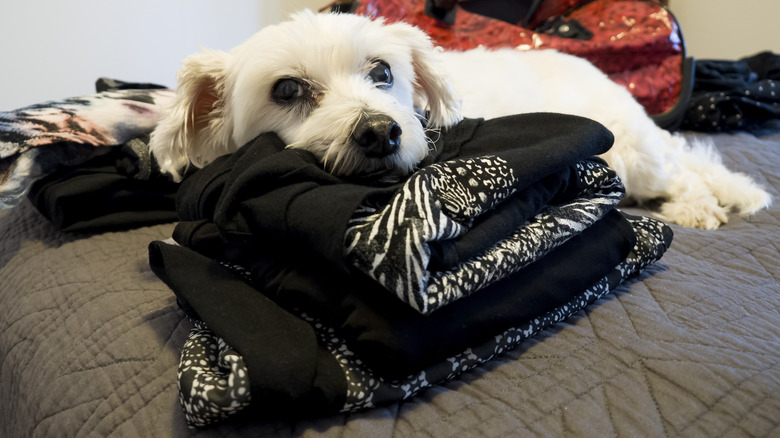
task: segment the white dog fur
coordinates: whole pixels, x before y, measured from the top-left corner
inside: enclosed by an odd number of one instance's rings
[[[421,30],[403,23],[390,24],[350,14],[318,14],[305,10],[282,24],[266,27],[230,52],[206,51],[186,58],[178,75],[177,99],[152,135],[150,149],[163,170],[178,178],[190,164],[201,168],[219,156],[233,152],[263,132],[275,131],[289,147],[309,150],[334,174],[346,176],[386,169],[408,174],[430,150],[426,130],[444,129],[465,117],[491,117],[539,111],[574,114],[597,120],[614,132],[615,144],[603,157],[621,177],[630,197],[638,201],[664,198],[657,216],[680,225],[712,229],[727,221],[729,210],[746,216],[770,204],[770,196],[746,175],[726,170],[712,145],[701,142],[687,144],[685,139],[658,128],[629,93],[583,59],[549,50],[521,51],[511,49],[452,52],[437,50]],[[386,115],[398,124],[391,153],[368,154],[354,140],[355,126],[368,115]],[[421,109],[427,109],[427,126],[423,128]]]

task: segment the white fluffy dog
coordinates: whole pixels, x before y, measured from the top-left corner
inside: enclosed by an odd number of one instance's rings
[[[310,150],[334,175],[349,176],[386,170],[398,174],[409,173],[430,150],[426,130],[445,129],[465,116],[491,118],[510,114],[545,111],[579,115],[601,122],[615,134],[615,145],[603,158],[620,174],[629,196],[638,201],[664,198],[658,216],[681,225],[713,229],[726,221],[729,210],[748,215],[770,204],[770,196],[745,175],[726,170],[715,150],[707,144],[687,145],[685,139],[658,128],[629,93],[583,59],[553,51],[477,50],[458,52],[435,50],[426,34],[412,26],[401,23],[390,24],[350,14],[316,14],[306,10],[283,24],[266,27],[229,53],[208,51],[188,57],[179,71],[177,97],[171,109],[153,133],[150,147],[161,168],[177,179],[189,164],[202,167],[221,155],[231,153],[261,133],[275,131],[289,147]]]

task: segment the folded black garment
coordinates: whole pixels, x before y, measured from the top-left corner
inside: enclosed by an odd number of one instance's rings
[[[626,216],[624,220],[611,213],[603,226],[609,228],[613,222],[627,220],[637,240],[627,257],[593,285],[564,299],[562,294],[551,298],[542,294],[539,299],[559,303],[555,307],[494,335],[481,344],[476,344],[420,371],[399,379],[390,380],[376,374],[340,335],[339,330],[303,314],[299,322],[271,300],[243,284],[249,277],[241,267],[216,263],[188,248],[155,241],[150,246],[150,263],[155,273],[171,287],[185,310],[196,322],[184,347],[179,368],[179,392],[189,426],[205,427],[240,413],[257,418],[272,418],[281,410],[300,418],[336,412],[352,412],[407,399],[431,386],[450,380],[512,348],[546,328],[575,314],[588,305],[603,297],[619,284],[662,256],[671,243],[672,233],[668,227],[654,219]],[[552,284],[556,281],[554,263],[539,264],[541,271],[508,283],[513,284],[535,276]],[[317,346],[312,344],[311,332],[300,321],[306,321],[317,336]],[[586,254],[587,248],[575,249],[577,259]],[[580,263],[580,270],[586,270],[590,263]],[[518,298],[520,306],[529,302]]]
[[[232,260],[260,248],[271,253],[292,248],[316,254],[341,272],[350,272],[351,268],[344,258],[344,240],[349,221],[359,206],[365,202],[381,205],[393,196],[401,185],[377,186],[338,178],[323,170],[310,152],[287,148],[275,134],[263,134],[230,156],[221,157],[183,181],[177,196],[177,207],[182,224],[174,236],[179,243],[187,245],[189,227],[202,221],[213,222],[219,231],[221,241],[215,240],[209,249],[202,243],[201,250],[213,257]],[[434,152],[420,165],[424,168],[432,163],[458,159],[478,158],[488,154],[507,163],[514,171],[512,186],[507,191],[520,190],[558,172],[569,173],[578,162],[607,151],[612,144],[613,135],[600,124],[586,118],[557,114],[525,114],[490,120],[465,120],[442,134],[438,139]]]
[[[546,300],[534,299],[540,307],[511,305],[518,288],[507,289],[496,283],[575,237],[603,217],[601,224],[567,246],[572,253],[578,245],[591,248],[589,256],[577,261],[588,269],[558,268],[559,290],[574,294],[601,278],[624,257],[634,238],[629,226],[604,213],[615,206],[624,192],[613,172],[600,161],[588,157],[608,150],[613,137],[604,127],[586,119],[554,114],[533,114],[485,121],[467,120],[441,136],[437,152],[410,180],[384,188],[343,181],[322,170],[308,152],[287,149],[274,134],[263,135],[231,156],[222,158],[183,181],[176,203],[182,220],[173,233],[176,241],[209,257],[247,267],[256,288],[288,308],[301,310],[339,329],[358,354],[382,375],[397,377],[420,369],[553,305]],[[345,263],[346,224],[352,221],[354,211],[367,205],[402,204],[395,195],[415,192],[420,187],[432,203],[416,211],[388,212],[393,217],[409,216],[409,234],[446,224],[424,225],[425,220],[451,214],[461,234],[433,231],[439,237],[422,242],[399,241],[389,247],[397,254],[383,254],[382,259],[406,261],[405,246],[430,246],[435,257],[431,266],[458,267],[451,276],[462,291],[450,291],[446,299],[432,301],[434,297],[415,297],[416,302],[405,302],[403,293],[394,297],[381,280],[391,277],[392,265],[378,278]],[[373,245],[382,241],[365,234],[361,255],[363,259],[374,260]],[[504,291],[503,295],[479,292],[465,305],[458,301],[479,289]],[[421,304],[431,304],[432,319],[421,318]],[[450,204],[447,212],[437,213],[433,204]],[[453,201],[452,194],[467,200],[465,204]]]
[[[257,252],[241,261],[249,280],[255,288],[288,310],[306,314],[336,328],[355,353],[379,375],[390,378],[401,377],[486,339],[498,332],[547,311],[593,284],[624,259],[635,240],[633,230],[616,210],[612,210],[601,219],[548,254],[520,271],[473,294],[455,301],[428,315],[421,314],[390,294],[374,281],[358,272],[342,273],[320,259],[299,251]],[[218,237],[218,232],[213,224],[200,223],[188,237],[187,246],[198,248]]]
[[[310,152],[289,149],[273,134],[263,134],[232,155],[221,158],[184,180],[176,197],[180,219],[173,236],[179,246],[156,242],[149,247],[151,267],[174,291],[183,309],[198,322],[184,348],[180,368],[180,395],[190,424],[208,425],[249,404],[267,404],[278,392],[281,406],[311,406],[303,415],[330,411],[343,400],[341,411],[352,411],[402,399],[486,361],[544,328],[571,315],[662,255],[671,240],[671,231],[656,220],[627,218],[613,209],[625,193],[618,177],[601,160],[591,158],[610,149],[613,135],[598,123],[578,117],[553,114],[527,114],[486,121],[468,119],[439,135],[435,150],[408,179],[387,185],[355,180],[342,180],[324,171]],[[219,300],[227,288],[229,305]],[[288,343],[291,351],[278,353]]]
[[[178,185],[167,176],[160,174],[148,153],[148,136],[144,136],[117,147],[106,147],[106,153],[98,156],[81,165],[58,170],[36,181],[27,195],[37,209],[61,231],[90,232],[127,229],[159,223],[173,222],[178,219],[175,209],[175,195]]]
[[[516,266],[501,279],[469,295],[461,297],[425,316],[384,289],[382,285],[360,272],[342,273],[316,255],[295,247],[264,252],[261,244],[253,253],[245,252],[240,262],[254,286],[285,308],[309,315],[337,328],[354,352],[379,375],[391,378],[401,377],[442,359],[511,326],[548,310],[601,278],[625,257],[635,238],[633,231],[615,209],[609,210],[591,226],[574,216],[563,214],[570,210],[586,213],[586,218],[597,218],[598,205],[612,206],[604,197],[577,198],[560,206],[546,208],[532,221],[521,220],[517,235],[499,242],[501,260],[527,259],[524,265]],[[218,228],[212,221],[181,222],[175,232],[175,239],[184,245],[223,260],[230,256],[230,250],[225,248]],[[492,270],[486,262],[475,270],[485,277]],[[550,193],[549,187],[539,191],[537,185],[530,185],[532,193]],[[520,196],[511,203],[527,200],[530,196]],[[550,247],[550,252],[539,252],[540,247]],[[559,187],[561,182],[557,179],[551,187]],[[582,232],[570,232],[582,226]],[[559,243],[560,235],[568,238]],[[516,217],[513,210],[508,216]]]
[[[391,379],[402,378],[486,340],[509,328],[519,326],[564,304],[602,278],[624,259],[635,243],[636,236],[628,221],[615,209],[603,218],[544,257],[521,270],[473,294],[455,301],[428,315],[421,314],[386,292],[372,280],[357,274],[336,276],[328,266],[301,257],[298,264],[284,263],[268,259],[258,259],[248,266],[252,284],[285,308],[316,318],[337,331],[351,349],[377,375]]]
[[[248,367],[248,377],[241,376],[246,383],[245,391],[251,391],[252,401],[246,397],[240,408],[251,404],[266,414],[274,416],[288,415],[292,412],[336,411],[343,405],[346,391],[346,381],[339,365],[330,353],[319,344],[313,328],[305,321],[276,305],[224,266],[187,248],[154,241],[150,246],[150,265],[155,273],[176,292],[180,305],[190,317],[203,322],[222,336],[229,345],[239,351]],[[188,387],[193,385],[192,376],[185,374],[180,377]]]

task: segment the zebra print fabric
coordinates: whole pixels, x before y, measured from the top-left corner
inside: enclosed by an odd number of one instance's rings
[[[480,256],[460,261],[454,267],[439,269],[431,264],[431,246],[469,233],[475,219],[484,214],[489,214],[519,190],[512,167],[499,156],[482,156],[478,158],[452,160],[427,166],[411,177],[388,203],[380,208],[364,205],[355,212],[347,228],[345,256],[348,262],[369,276],[419,312],[427,314],[462,297],[466,296],[508,276],[542,257],[601,218],[623,198],[625,191],[616,173],[600,161],[583,161],[577,164],[577,195],[566,203],[547,206],[528,222],[516,224],[514,233],[498,241],[484,243],[484,250]]]

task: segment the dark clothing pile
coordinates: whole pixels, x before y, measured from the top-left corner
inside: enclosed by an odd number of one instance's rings
[[[179,372],[181,398],[190,425],[205,426],[240,412],[250,415],[282,412],[303,416],[362,409],[407,398],[428,387],[456,377],[582,309],[661,256],[673,238],[668,227],[653,219],[629,217],[614,209],[625,193],[618,177],[597,157],[611,146],[612,134],[596,122],[577,117],[553,114],[527,114],[492,120],[466,120],[439,136],[434,153],[408,179],[386,186],[343,180],[324,171],[310,152],[286,148],[275,134],[263,134],[232,155],[220,158],[184,181],[178,191],[177,206],[180,217],[172,241],[150,244],[150,263],[154,272],[171,287],[184,310],[197,322],[184,350]]]
[[[718,60],[697,60],[696,65],[693,91],[681,129],[711,132],[747,131],[759,135],[780,131],[780,56],[769,52],[763,52],[736,61]]]
[[[175,200],[178,184],[174,183],[169,176],[161,174],[148,151],[148,135],[132,139],[119,147],[105,148],[103,153],[78,166],[61,168],[34,182],[28,193],[28,197],[38,210],[60,230],[71,232],[99,232],[113,230],[120,230],[161,223],[176,222]]]

